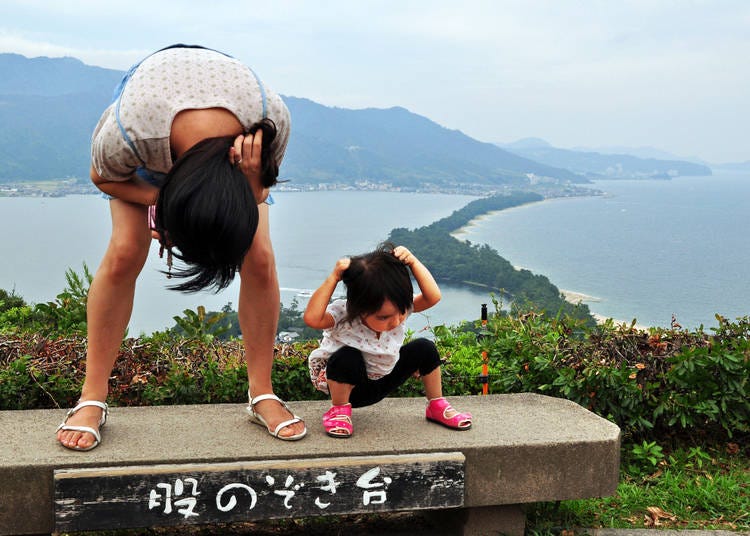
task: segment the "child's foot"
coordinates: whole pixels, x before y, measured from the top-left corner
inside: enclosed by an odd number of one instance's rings
[[[472,416],[469,412],[461,413],[457,412],[447,401],[444,397],[433,399],[430,400],[426,409],[426,419],[456,430],[468,430],[472,425]]]
[[[323,425],[326,431],[329,436],[342,438],[349,437],[353,434],[353,429],[351,417],[352,413],[352,405],[348,403],[344,405],[334,405],[323,415]]]

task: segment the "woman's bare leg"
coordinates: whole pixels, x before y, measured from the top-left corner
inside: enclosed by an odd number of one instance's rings
[[[274,256],[270,236],[268,213],[268,205],[262,203],[259,207],[259,224],[252,245],[243,262],[240,273],[241,281],[238,311],[238,316],[245,349],[250,392],[253,397],[263,394],[273,393],[271,379],[276,331],[280,307],[280,296]],[[272,431],[280,423],[291,418],[290,414],[283,406],[272,400],[266,400],[259,403],[254,409],[263,416]],[[296,423],[281,430],[279,435],[287,437],[299,434],[304,430],[304,423]]]
[[[112,234],[108,248],[90,286],[87,303],[88,342],[85,378],[80,400],[92,400],[105,401],[108,393],[108,381],[132,312],[136,280],[145,263],[151,240],[147,224],[147,207],[113,199],[110,203],[112,222]],[[67,424],[97,428],[103,410],[96,407],[85,407],[68,420]],[[63,444],[70,447],[87,448],[93,444],[94,438],[89,432],[59,431],[57,438]]]

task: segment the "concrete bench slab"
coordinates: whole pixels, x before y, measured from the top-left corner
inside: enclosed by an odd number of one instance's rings
[[[243,461],[294,460],[432,453],[461,453],[465,459],[464,510],[451,518],[463,520],[462,533],[487,533],[482,524],[489,520],[496,533],[523,534],[524,517],[518,505],[525,503],[605,496],[613,494],[618,483],[620,428],[570,401],[532,394],[451,397],[454,407],[474,413],[474,427],[467,431],[453,431],[424,420],[425,400],[417,398],[392,398],[370,407],[353,409],[355,433],[350,439],[332,439],[323,432],[320,418],[329,405],[327,401],[291,402],[292,409],[307,420],[308,436],[299,442],[283,442],[269,436],[262,427],[250,423],[243,404],[111,408],[101,445],[91,452],[74,452],[58,446],[53,433],[64,416],[65,410],[0,411],[0,425],[6,436],[0,454],[0,534],[45,534],[55,531],[54,474],[55,470],[172,464],[216,464]]]

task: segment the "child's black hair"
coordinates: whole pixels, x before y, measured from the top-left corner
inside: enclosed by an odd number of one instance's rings
[[[219,291],[231,283],[252,243],[258,224],[259,215],[256,200],[247,179],[238,166],[232,165],[229,158],[229,150],[235,140],[234,136],[204,139],[189,149],[177,160],[168,174],[158,196],[155,223],[164,247],[178,248],[174,255],[188,266],[171,272],[172,276],[189,279],[182,283],[168,288],[184,292],[194,292],[212,287]],[[272,121],[264,120],[251,126],[249,133],[263,129],[263,143],[261,155],[262,170],[261,180],[265,188],[277,183],[279,165],[271,154],[271,145],[276,135],[276,128]]]
[[[375,251],[350,258],[350,266],[343,272],[342,277],[347,289],[347,320],[352,320],[378,311],[387,299],[403,314],[413,306],[413,288],[408,268],[393,253],[394,245],[386,242],[379,245]]]

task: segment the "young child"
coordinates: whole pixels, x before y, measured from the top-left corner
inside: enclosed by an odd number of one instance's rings
[[[468,413],[458,413],[442,396],[440,360],[436,345],[428,339],[416,339],[403,346],[405,331],[404,322],[410,313],[427,310],[441,299],[440,290],[427,268],[405,247],[382,244],[377,250],[360,256],[339,259],[332,272],[311,297],[304,314],[304,321],[312,328],[325,330],[320,346],[311,353],[309,360],[311,378],[316,388],[331,395],[332,407],[323,415],[323,425],[329,436],[348,437],[352,435],[352,407],[361,407],[373,404],[381,400],[412,376],[420,377],[423,382],[426,396],[429,401],[425,418],[453,429],[466,430],[472,426],[472,416]],[[347,289],[347,298],[329,303],[337,285],[343,279]],[[409,269],[422,292],[414,296]]]

